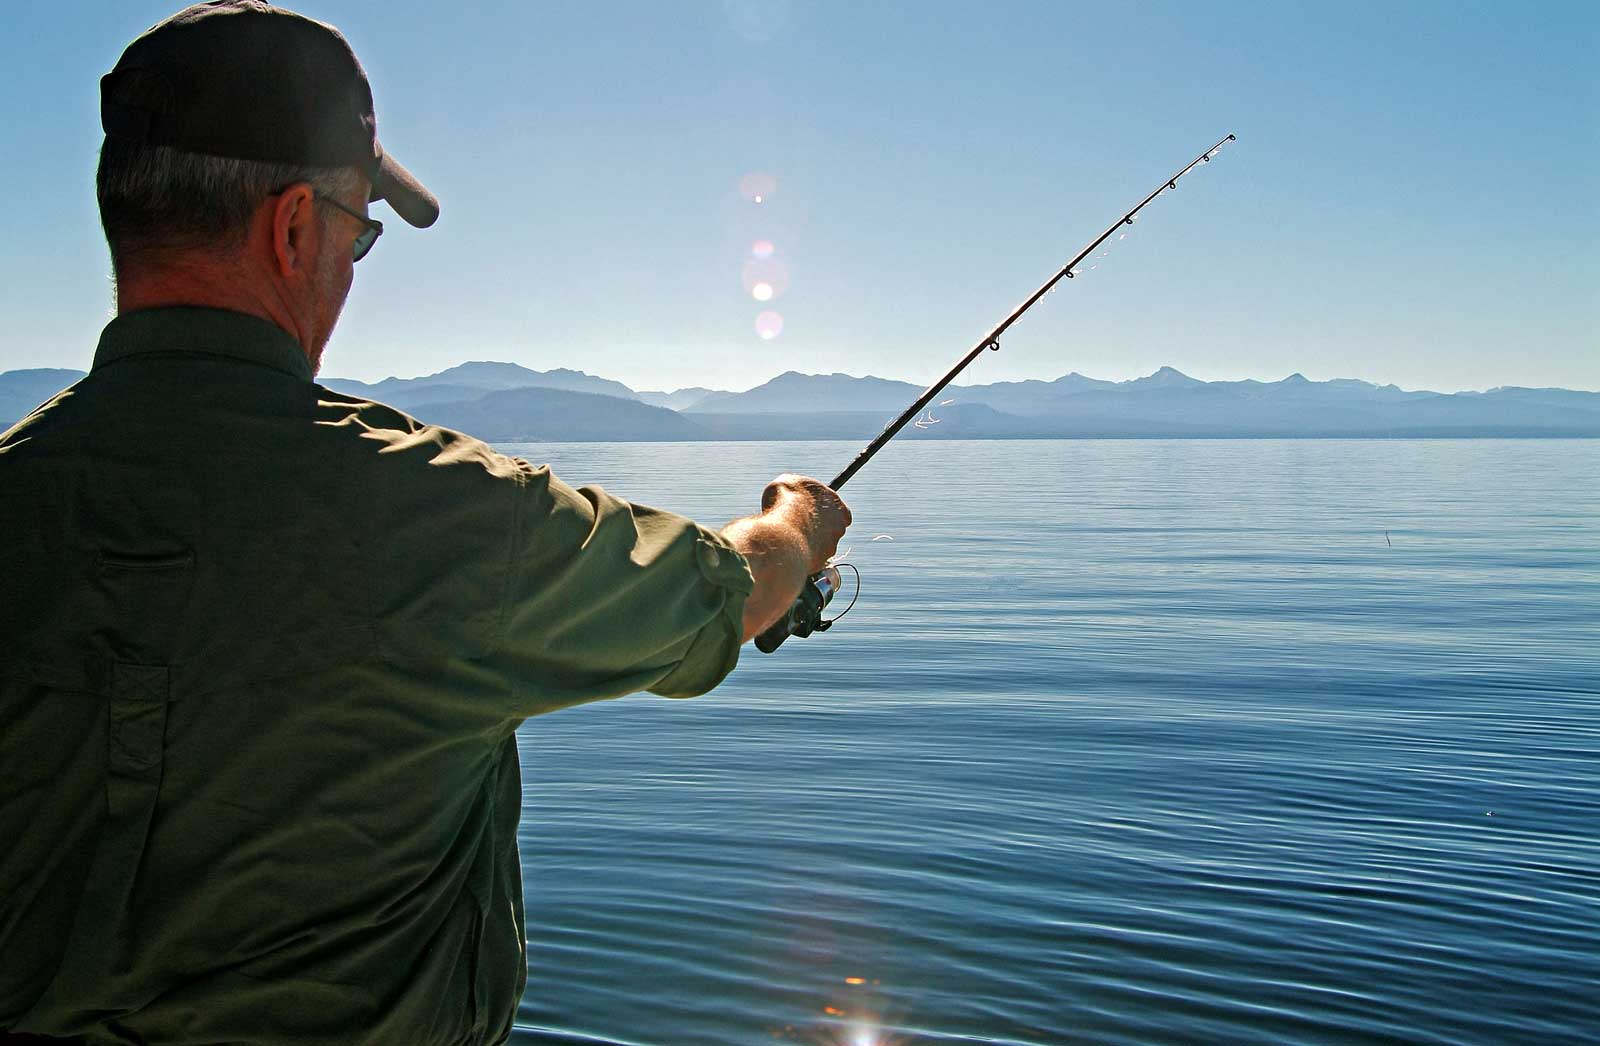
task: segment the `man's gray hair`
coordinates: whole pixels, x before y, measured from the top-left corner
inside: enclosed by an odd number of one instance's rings
[[[226,249],[239,246],[247,235],[250,220],[261,201],[297,182],[308,182],[319,192],[345,201],[360,185],[356,168],[330,168],[243,160],[205,155],[109,136],[102,146],[97,174],[97,195],[103,229],[110,247],[114,273],[120,277],[128,266],[145,257],[154,259],[191,249]]]

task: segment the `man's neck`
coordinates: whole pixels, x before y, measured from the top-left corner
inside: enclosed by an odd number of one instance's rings
[[[212,308],[244,313],[267,320],[286,332],[300,344],[314,370],[320,362],[313,354],[309,332],[302,332],[293,314],[280,297],[235,265],[209,259],[201,264],[171,264],[149,269],[131,277],[125,274],[118,278],[116,289],[117,315],[156,308],[180,306]]]

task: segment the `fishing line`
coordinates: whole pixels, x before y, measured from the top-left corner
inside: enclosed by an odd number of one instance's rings
[[[999,351],[1000,339],[1025,312],[1063,279],[1072,279],[1083,274],[1077,267],[1117,233],[1124,233],[1133,225],[1140,211],[1156,198],[1177,188],[1179,180],[1199,165],[1210,163],[1227,143],[1237,139],[1231,133],[1167,179],[1102,232],[991,330],[953,367],[922,394],[859,453],[853,461],[828,484],[834,491],[842,487],[885,445],[909,423],[922,430],[937,422],[930,413],[926,421],[921,418],[922,411],[968,366],[986,350]],[[823,621],[822,610],[836,594],[842,580],[837,567],[831,564],[806,580],[798,597],[784,616],[755,638],[755,647],[765,653],[772,653],[790,636],[804,637],[832,626],[832,621]],[[857,570],[857,597],[859,593],[859,574]],[[840,563],[855,571],[854,565]]]
[[[847,567],[853,572],[855,581],[854,590],[851,601],[844,610],[833,617],[820,623],[818,627],[818,631],[824,631],[850,612],[856,603],[861,592],[862,579],[860,572],[854,565],[847,562],[840,562],[838,566]]]

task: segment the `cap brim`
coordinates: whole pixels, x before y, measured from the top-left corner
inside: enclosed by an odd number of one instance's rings
[[[429,190],[387,152],[382,152],[372,177],[371,201],[385,200],[394,211],[409,224],[418,228],[427,228],[436,221],[440,213],[439,203]]]

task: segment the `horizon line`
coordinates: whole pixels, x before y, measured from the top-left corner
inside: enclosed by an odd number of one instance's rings
[[[990,382],[961,384],[952,383],[951,388],[1017,384],[1033,381],[1049,384],[1076,376],[1087,380],[1122,385],[1151,378],[1166,371],[1202,384],[1254,382],[1265,385],[1278,384],[1297,378],[1317,384],[1339,381],[1355,381],[1377,388],[1395,388],[1405,392],[1430,392],[1443,395],[1492,392],[1504,389],[1521,389],[1600,393],[1600,389],[1576,388],[1551,385],[1526,385],[1507,382],[1481,387],[1463,387],[1448,391],[1426,388],[1407,388],[1394,382],[1382,382],[1353,377],[1311,378],[1298,369],[1279,379],[1265,379],[1246,377],[1198,378],[1169,364],[1163,364],[1151,372],[1124,379],[1099,378],[1077,371],[1070,371],[1055,377],[1033,377],[998,379]],[[459,367],[475,364],[509,365],[542,374],[563,370],[602,380],[615,381],[636,393],[653,393],[667,395],[695,388],[738,394],[751,391],[789,374],[805,377],[827,377],[840,376],[856,380],[872,379],[896,382],[926,388],[926,382],[869,373],[859,375],[841,371],[811,373],[790,369],[775,373],[744,389],[718,388],[702,385],[686,385],[671,389],[639,387],[617,378],[564,365],[556,365],[543,370],[509,360],[474,359],[451,365],[433,373],[405,377],[391,375],[372,381],[335,375],[317,376],[319,381],[332,380],[355,381],[371,386],[390,380],[413,381],[436,376]]]
[[[1048,384],[1074,377],[1115,385],[1125,385],[1154,377],[1164,372],[1202,384],[1255,382],[1264,385],[1281,384],[1296,378],[1316,384],[1344,381],[1358,382],[1376,388],[1394,388],[1404,392],[1427,392],[1441,395],[1480,394],[1507,389],[1518,389],[1600,393],[1600,389],[1550,385],[1529,385],[1507,382],[1481,387],[1463,387],[1450,390],[1404,387],[1395,382],[1382,382],[1353,377],[1310,378],[1299,369],[1277,380],[1246,377],[1198,378],[1170,364],[1163,364],[1151,372],[1124,379],[1099,378],[1077,371],[1070,371],[1055,377],[1004,378],[982,383],[952,384],[952,389],[1032,382]],[[438,371],[406,377],[391,374],[373,381],[332,374],[317,374],[315,381],[351,381],[367,386],[375,386],[387,381],[415,381],[436,376],[461,367],[477,364],[512,366],[538,374],[565,371],[596,379],[617,382],[636,394],[648,393],[670,395],[690,389],[706,389],[712,392],[743,394],[790,374],[806,377],[843,377],[855,380],[883,380],[925,388],[927,384],[914,380],[869,373],[857,375],[842,371],[808,373],[791,369],[778,372],[744,389],[718,388],[702,385],[686,385],[671,389],[638,387],[620,379],[560,364],[543,369],[510,360],[471,359],[447,366]],[[62,371],[80,374],[88,373],[81,367],[25,367],[0,371],[0,376],[31,371]]]

